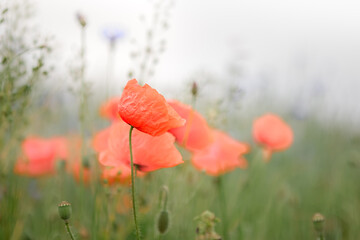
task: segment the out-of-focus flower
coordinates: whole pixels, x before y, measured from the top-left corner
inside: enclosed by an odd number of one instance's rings
[[[292,144],[293,140],[293,132],[289,125],[286,124],[279,116],[269,113],[258,118],[254,121],[253,128],[253,136],[256,142],[264,146],[264,150],[265,160],[270,160],[271,154],[275,151],[279,151],[287,149]]]
[[[131,79],[125,87],[119,102],[119,114],[124,121],[140,131],[155,136],[159,136],[165,133],[170,129],[182,126],[185,124],[185,120],[180,117],[176,112],[166,101],[164,97],[148,85],[140,86],[135,79]]]
[[[113,98],[112,98],[102,105],[100,109],[100,115],[111,120],[111,121],[115,121],[120,119],[118,112],[118,106],[120,99],[120,97],[115,97]]]
[[[99,153],[102,151],[106,150],[108,146],[108,141],[110,134],[110,132],[111,128],[109,127],[107,128],[102,130],[97,133],[96,134],[93,139],[92,144],[95,151]]]
[[[17,174],[31,176],[39,176],[51,174],[55,173],[55,163],[57,159],[65,159],[67,154],[64,148],[65,142],[64,144],[65,139],[61,138],[53,138],[47,139],[36,137],[27,137],[22,144],[22,154],[15,165],[15,169],[14,170]]]
[[[83,182],[89,182],[90,176],[90,169],[86,168],[81,168],[81,145],[82,143],[80,138],[75,136],[69,137],[55,137],[46,139],[37,137],[30,137],[25,140],[22,145],[22,153],[17,162],[14,169],[15,173],[28,176],[39,176],[53,174],[57,172],[57,161],[63,161],[66,171],[74,175],[75,179],[80,180],[81,174]]]
[[[144,133],[134,129],[132,136],[132,144],[134,163],[137,166],[138,170],[145,172],[152,171],[162,168],[166,168],[173,167],[179,164],[183,163],[181,154],[178,151],[174,145],[175,139],[171,134],[167,133],[155,137]],[[108,144],[107,149],[100,152],[99,160],[102,165],[112,167],[118,167],[125,164],[130,170],[129,136],[130,126],[122,121],[117,121],[112,124],[109,131]]]
[[[194,110],[189,106],[175,100],[168,100],[169,105],[174,108],[177,113],[183,118],[186,119],[186,124],[183,126],[178,128],[170,129],[169,132],[175,136],[177,142],[189,150],[193,151],[202,149],[210,144],[213,140],[212,132],[208,125],[206,121],[199,113]]]
[[[223,174],[232,170],[237,167],[242,168],[247,168],[247,162],[242,155],[248,152],[249,148],[247,144],[237,141],[229,136],[223,132],[214,129],[213,131],[214,141],[209,145],[201,150],[194,152],[192,159],[193,165],[200,170],[204,170],[208,174],[213,176],[217,176]]]
[[[125,36],[125,32],[121,29],[117,27],[112,27],[108,26],[103,29],[102,33],[105,38],[108,39],[111,44],[113,44],[118,40],[124,37]]]
[[[107,184],[112,185],[116,183],[127,184],[131,182],[131,171],[130,167],[122,163],[119,163],[117,167],[104,167],[102,173],[101,177],[103,180],[107,180]],[[103,159],[100,161],[108,161],[105,158],[109,156],[105,151],[104,154],[102,154],[100,158]],[[142,172],[137,172],[141,174],[142,176]]]
[[[119,162],[117,166],[108,167],[104,166],[102,168],[102,173],[101,178],[107,181],[107,184],[111,185],[116,183],[120,183],[124,184],[126,183],[130,183],[131,171],[131,167],[125,164],[125,163]],[[109,155],[109,151],[107,151],[110,134],[112,127],[107,128],[100,131],[94,136],[92,145],[95,151],[99,153],[99,162],[108,162],[111,155]],[[121,123],[123,121],[120,119]]]

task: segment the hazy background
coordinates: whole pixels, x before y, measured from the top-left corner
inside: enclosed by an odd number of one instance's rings
[[[360,121],[360,80],[360,5],[359,1],[304,0],[300,1],[278,0],[274,1],[262,0],[257,1],[217,0],[181,0],[174,3],[168,18],[169,28],[164,35],[167,42],[166,52],[161,57],[155,75],[148,83],[164,92],[175,91],[194,78],[199,71],[218,78],[230,78],[245,94],[242,101],[247,102],[261,99],[261,94],[264,90],[273,97],[275,101],[282,103],[301,117],[311,111],[319,112],[321,115],[355,124]],[[124,29],[126,36],[117,44],[112,90],[114,95],[119,92],[127,79],[127,73],[133,64],[129,56],[134,47],[130,42],[134,39],[141,43],[145,37],[153,12],[154,1],[90,0],[34,0],[36,11],[36,23],[44,34],[53,35],[54,39],[56,65],[55,76],[67,71],[69,65],[80,45],[80,31],[75,16],[78,11],[84,14],[88,20],[87,35],[87,79],[93,81],[95,89],[98,84],[102,84],[105,78],[108,52],[108,45],[102,34],[102,29],[109,25],[116,25]],[[230,74],[233,67],[238,74]],[[221,92],[221,86],[212,90]]]

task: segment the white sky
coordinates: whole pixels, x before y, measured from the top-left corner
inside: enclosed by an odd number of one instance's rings
[[[244,74],[240,84],[250,93],[260,85],[260,76],[269,75],[271,90],[278,96],[285,99],[300,95],[300,99],[308,97],[310,89],[325,85],[325,106],[339,115],[343,113],[352,113],[360,119],[360,93],[360,1],[334,0],[303,0],[299,1],[283,0],[177,0],[175,6],[171,9],[170,28],[166,35],[168,42],[166,52],[163,56],[152,83],[161,89],[176,89],[197,70],[204,69],[219,75],[223,74],[229,62],[239,53],[244,55]],[[126,30],[127,37],[119,43],[117,50],[114,81],[125,81],[126,73],[130,66],[129,59],[132,38],[143,39],[145,30],[139,19],[140,14],[151,17],[153,1],[137,0],[33,0],[37,5],[37,21],[43,32],[55,36],[56,55],[66,71],[66,62],[74,57],[74,52],[79,46],[79,27],[75,20],[75,12],[80,11],[88,18],[88,79],[99,82],[105,77],[107,54],[107,46],[101,35],[101,29],[108,24],[118,24]]]

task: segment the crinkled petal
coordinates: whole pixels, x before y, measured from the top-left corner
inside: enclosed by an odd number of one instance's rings
[[[148,85],[140,86],[134,78],[128,82],[120,99],[118,108],[119,114],[124,121],[139,130],[153,136],[158,136],[163,134],[172,128],[179,127],[185,124],[185,120],[180,117],[167,103],[164,97]]]

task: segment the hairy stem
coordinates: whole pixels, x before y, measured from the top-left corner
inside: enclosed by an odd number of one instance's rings
[[[135,188],[135,176],[133,159],[132,146],[132,132],[134,127],[132,126],[130,127],[129,136],[129,148],[130,152],[131,170],[131,187],[132,193],[133,211],[134,219],[136,235],[137,240],[140,240],[140,231],[138,226],[137,217],[136,207]]]
[[[222,218],[223,232],[223,236],[225,240],[229,239],[228,228],[227,217],[227,213],[226,209],[227,206],[225,192],[224,186],[223,179],[222,175],[217,178],[217,183],[218,191],[221,203],[220,202]]]
[[[75,238],[70,228],[69,223],[68,221],[65,221],[65,226],[68,233],[71,239],[71,240],[75,240]]]

